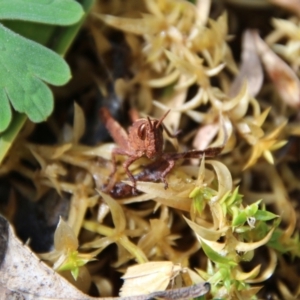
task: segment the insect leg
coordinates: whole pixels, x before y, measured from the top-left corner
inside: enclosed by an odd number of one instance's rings
[[[133,185],[133,192],[137,191],[136,190],[136,180],[131,172],[130,173],[129,167],[133,162],[140,158],[140,156],[129,156],[129,157],[123,164],[123,166],[130,180],[132,181]]]
[[[112,150],[112,154],[111,158],[112,158],[113,169],[109,177],[112,178],[115,174],[117,170],[117,169],[116,155],[127,155],[125,156],[131,155],[126,150],[119,148],[115,148]]]
[[[110,177],[113,177],[115,174],[117,169],[116,156],[118,154],[119,154],[118,148],[114,148],[112,151],[111,160],[112,158],[113,169],[110,175]]]
[[[163,158],[164,159],[168,162],[168,166],[167,167],[162,173],[160,177],[162,181],[164,184],[164,188],[166,189],[168,188],[168,184],[165,177],[167,176],[169,172],[173,169],[175,164],[175,160],[171,158],[167,155],[164,155]]]
[[[126,131],[124,129],[111,115],[108,109],[104,107],[103,106],[100,110],[100,115],[103,122],[113,139],[118,145],[120,147],[122,147],[122,149],[128,149],[128,135]]]

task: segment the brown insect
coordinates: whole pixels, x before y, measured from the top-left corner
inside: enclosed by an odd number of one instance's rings
[[[180,153],[167,153],[163,152],[163,131],[165,131],[169,137],[176,138],[179,133],[171,134],[167,129],[163,123],[163,121],[170,111],[169,109],[159,120],[155,119],[145,118],[136,120],[129,128],[128,134],[124,129],[111,115],[107,108],[100,108],[100,115],[107,129],[118,146],[112,150],[112,154],[113,170],[110,176],[111,177],[115,174],[117,165],[116,162],[116,155],[123,155],[128,157],[123,164],[123,166],[130,180],[132,181],[134,190],[136,189],[136,180],[132,173],[130,172],[129,167],[134,161],[144,156],[152,160],[161,160],[167,163],[164,170],[156,173],[159,178],[153,178],[150,176],[152,180],[156,181],[160,179],[164,184],[166,190],[168,187],[166,177],[173,168],[175,164],[176,160],[186,158],[200,158],[204,156],[209,157],[213,157],[219,154],[222,150],[224,146],[208,148],[202,151],[200,150],[192,150]]]

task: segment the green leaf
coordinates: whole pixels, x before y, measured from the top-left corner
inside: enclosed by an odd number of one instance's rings
[[[192,207],[191,210],[195,213],[201,214],[205,207],[206,203],[204,200],[196,199],[194,199],[192,203]]]
[[[64,28],[64,30],[63,34],[61,34],[59,39],[55,44],[52,49],[59,54],[64,55],[69,48],[71,44],[71,43],[75,38],[78,32],[82,26],[85,20],[85,18],[81,18],[80,22],[77,23],[72,26]],[[87,16],[88,12],[94,4],[94,0],[83,0],[81,1],[80,1],[83,8],[85,12],[85,16]]]
[[[70,46],[81,26],[84,21],[82,17],[80,21],[71,26],[66,27],[62,30],[60,28],[60,34],[58,38],[56,32],[51,29],[45,29],[43,33],[43,38],[41,39],[42,34],[40,32],[42,27],[44,27],[48,25],[39,24],[39,26],[35,26],[35,28],[38,32],[38,39],[34,39],[43,44],[47,44],[51,40],[53,45],[52,49],[61,55],[64,55]],[[4,133],[0,134],[0,165],[4,158],[14,141],[25,122],[27,118],[25,114],[20,114],[16,112],[13,115],[13,119],[8,128]],[[84,9],[86,15],[93,5],[95,0],[81,0],[79,1]],[[32,33],[25,35],[28,37],[29,35],[36,38],[37,36],[33,31]],[[26,34],[34,27],[30,25],[31,28],[29,30],[25,29]],[[24,25],[20,24],[24,27],[25,25],[28,26],[28,22],[24,22]],[[49,35],[49,31],[53,32],[52,36]],[[6,41],[0,41],[0,45]],[[49,36],[45,40],[44,36]],[[18,24],[16,28],[20,28]],[[54,39],[55,43],[53,44]],[[55,37],[55,39],[52,38]]]
[[[208,187],[204,187],[198,188],[200,187],[196,187],[190,192],[189,197],[193,199],[191,211],[194,214],[199,213],[197,214],[201,214],[205,207],[206,206],[206,202],[210,200],[213,196],[217,194],[216,191]]]
[[[77,280],[79,273],[79,269],[80,268],[76,267],[72,269],[71,272],[72,275],[75,281],[77,281]]]
[[[81,19],[84,14],[83,10],[79,3],[73,0],[0,0],[0,19],[19,20],[33,21],[35,22],[59,25],[69,25],[73,24],[77,22]]]
[[[234,191],[231,196],[226,199],[226,202],[227,206],[232,206],[234,204],[238,205],[238,202],[241,202],[243,195],[239,194],[238,193],[239,187],[236,187]]]
[[[208,187],[201,187],[203,188],[196,187],[190,192],[189,197],[189,198],[193,198],[195,200],[199,201],[208,200],[215,195],[216,195],[216,191]]]
[[[267,244],[270,247],[281,253],[285,253],[289,251],[290,250],[288,246],[287,248],[287,245],[282,243],[281,240],[281,238],[284,232],[280,229],[276,228],[273,233],[271,238]]]
[[[248,217],[253,217],[256,213],[258,211],[258,207],[261,201],[262,200],[258,200],[258,201],[245,208],[245,211]]]
[[[275,218],[278,218],[279,216],[268,211],[260,210],[258,210],[254,216],[257,220],[266,221],[271,220]]]
[[[231,209],[233,214],[232,222],[232,226],[234,227],[242,225],[246,222],[247,218],[247,215],[245,211],[241,211],[237,208],[236,207],[232,207]]]
[[[10,106],[9,101],[6,94],[4,90],[0,90],[0,111],[1,115],[0,122],[0,132],[2,128],[3,129],[5,129],[7,127],[11,120],[12,116],[12,114]]]
[[[242,225],[246,222],[247,218],[255,216],[258,210],[258,207],[261,201],[262,200],[258,200],[258,201],[254,203],[242,210],[237,209],[239,208],[233,207],[231,209],[233,214],[232,225],[234,227]]]
[[[55,31],[57,27],[53,25],[43,24],[39,24],[39,26],[38,27],[36,23],[26,21],[16,20],[6,20],[1,22],[4,26],[18,34],[19,34],[24,37],[39,43],[43,45],[47,45],[53,34],[55,34]],[[65,27],[64,29],[69,27]]]
[[[11,119],[11,112],[8,103],[8,98],[16,111],[26,113],[31,121],[38,122],[45,120],[49,116],[53,109],[53,96],[48,86],[42,82],[42,80],[53,85],[64,85],[71,77],[70,70],[66,62],[59,55],[48,49],[34,42],[22,37],[1,25],[0,26],[0,41],[5,41],[5,43],[0,43],[0,74],[1,120],[0,132],[5,130],[9,124]]]
[[[237,263],[221,255],[215,251],[210,247],[201,239],[201,245],[203,250],[207,257],[215,263],[218,263],[227,265],[232,266],[236,266],[237,264]]]
[[[292,259],[295,257],[300,257],[300,244],[299,240],[300,240],[299,234],[300,233],[296,232],[293,237],[291,237],[282,241],[282,236],[284,235],[284,231],[278,228],[276,228],[272,235],[272,236],[267,245],[272,248],[281,253],[288,253],[290,254]]]

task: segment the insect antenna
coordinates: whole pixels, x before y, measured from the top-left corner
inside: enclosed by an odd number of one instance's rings
[[[159,128],[159,127],[162,123],[163,121],[170,111],[170,108],[161,118],[158,122],[158,124],[157,122],[155,128]]]
[[[152,125],[151,119],[148,117],[150,116],[147,117],[150,128],[151,131],[155,130],[154,129]]]

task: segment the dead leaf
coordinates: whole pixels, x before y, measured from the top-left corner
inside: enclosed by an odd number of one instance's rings
[[[180,300],[195,298],[202,296],[209,292],[210,288],[210,284],[207,282],[203,282],[205,283],[200,283],[195,285],[183,288],[175,289],[164,291],[155,292],[151,294],[149,294],[147,299],[159,298],[172,299],[182,299]],[[131,300],[135,300],[134,297],[130,297]]]
[[[253,33],[251,30],[246,30],[243,36],[242,49],[241,60],[241,64],[238,75],[235,78],[231,86],[229,94],[232,97],[236,96],[241,89],[246,80],[248,84],[248,92],[253,98],[257,95],[261,88],[263,81],[263,72],[261,63],[255,45],[255,41]]]
[[[0,268],[0,294],[3,299],[22,299],[26,300],[33,299],[74,299],[87,300],[96,299],[85,295],[78,290],[62,277],[42,262],[39,259],[36,255],[31,252],[29,248],[21,243],[17,238],[6,220],[0,216],[0,262],[2,261]]]
[[[207,148],[208,148],[209,145],[214,137],[215,137],[219,130],[219,124],[217,123],[213,123],[211,124],[207,124],[201,127],[200,128],[197,132],[193,141],[193,147],[198,150],[203,150]]]
[[[260,38],[257,32],[255,34],[255,43],[267,73],[274,84],[274,86],[284,102],[288,105],[296,108],[300,106],[300,81],[296,74],[290,66],[286,63],[270,49],[268,45]]]

